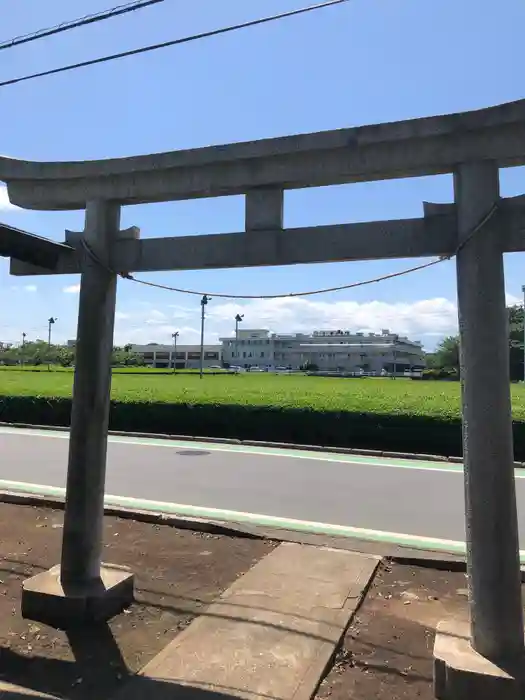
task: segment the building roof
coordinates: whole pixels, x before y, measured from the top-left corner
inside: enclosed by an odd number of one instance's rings
[[[131,344],[132,351],[142,353],[165,352],[170,352],[174,350],[174,344],[144,344],[146,345]],[[190,351],[188,352],[200,351],[200,344],[181,344],[177,343],[177,352]],[[219,344],[205,344],[203,348],[205,352],[212,351],[216,351],[218,352],[222,350],[222,346]]]

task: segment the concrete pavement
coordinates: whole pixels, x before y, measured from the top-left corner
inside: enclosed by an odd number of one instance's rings
[[[181,633],[135,677],[128,682],[116,696],[116,700],[137,700],[148,695],[158,698],[171,697],[176,693],[184,698],[207,695],[254,700],[310,700],[379,563],[379,558],[339,550],[283,543],[239,579]]]
[[[109,440],[106,492],[118,496],[190,506],[195,517],[211,517],[209,509],[218,509],[215,519],[235,519],[235,513],[254,514],[309,523],[338,525],[358,530],[370,530],[394,537],[399,534],[452,541],[464,541],[463,484],[461,465],[443,463],[394,460],[346,455],[202,443],[184,443],[165,440],[129,438],[113,436]],[[67,464],[68,434],[63,432],[0,428],[0,478],[55,487],[64,487]],[[516,469],[521,542],[525,544],[525,470]]]

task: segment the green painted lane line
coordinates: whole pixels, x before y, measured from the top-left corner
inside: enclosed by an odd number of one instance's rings
[[[309,460],[360,465],[443,472],[455,474],[463,474],[463,465],[453,463],[368,457],[359,455],[302,450],[298,449],[242,445],[175,440],[168,439],[110,435],[108,439],[110,443],[133,445],[146,447],[177,448],[199,450],[205,450],[209,452],[222,452]],[[0,427],[0,435],[5,434],[26,435],[30,437],[39,437],[69,440],[69,433],[60,431]],[[525,478],[525,469],[515,469],[517,478]],[[519,476],[520,471],[524,476]]]
[[[452,474],[463,474],[463,465],[458,463],[425,461],[393,458],[380,458],[349,454],[312,451],[297,449],[201,442],[193,441],[173,440],[166,438],[146,438],[129,436],[109,435],[109,443],[134,445],[146,447],[176,448],[192,450],[204,450],[210,452],[224,452],[278,457],[360,465],[440,472],[444,472]],[[21,434],[36,437],[42,437],[64,439],[69,440],[69,433],[61,431],[0,427],[0,434]],[[521,479],[525,478],[525,468],[515,468],[515,478]]]
[[[411,549],[446,553],[465,554],[466,546],[464,541],[441,539],[402,533],[388,532],[328,523],[321,523],[273,516],[220,509],[110,495],[105,496],[105,507],[123,508],[173,516],[210,520],[227,523],[242,523],[284,530],[331,536],[336,536],[407,547]],[[65,489],[21,482],[0,480],[0,490],[21,495],[33,495],[62,500],[65,496]],[[520,562],[525,565],[525,550],[520,550]]]
[[[243,454],[253,454],[265,456],[288,457],[298,459],[313,459],[319,461],[385,466],[395,466],[400,468],[425,469],[440,471],[462,472],[462,465],[444,462],[440,462],[379,458],[351,454],[311,451],[298,449],[243,445],[177,440],[166,438],[148,438],[129,436],[109,435],[108,439],[110,443],[125,444],[149,447],[195,449],[216,452],[231,452]],[[0,434],[19,434],[31,436],[64,439],[69,439],[69,432],[61,431],[0,427]]]

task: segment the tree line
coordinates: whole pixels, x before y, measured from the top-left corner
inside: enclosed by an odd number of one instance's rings
[[[52,364],[70,368],[75,362],[75,346],[55,344],[50,345],[41,339],[35,341],[29,341],[17,346],[4,346],[0,348],[0,365],[19,365],[38,366],[44,364]],[[132,351],[132,345],[127,345],[113,348],[112,361],[112,366],[140,366],[144,364],[143,357]]]
[[[518,305],[514,305],[507,308],[508,320],[508,334],[510,369],[510,377],[513,382],[523,380],[524,372],[524,308]],[[438,346],[435,352],[427,354],[427,367],[430,372],[440,373],[452,377],[459,376],[459,335],[445,337]]]

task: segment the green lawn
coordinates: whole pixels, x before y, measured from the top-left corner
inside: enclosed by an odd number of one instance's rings
[[[248,374],[206,376],[201,380],[197,374],[160,375],[153,372],[148,375],[118,372],[113,375],[112,398],[124,402],[152,402],[194,404],[275,406],[285,408],[308,408],[320,411],[346,411],[354,413],[365,413],[424,416],[446,420],[455,419],[460,417],[459,383],[455,382],[415,381],[400,379],[394,381],[382,378],[346,379],[311,377],[296,375]],[[0,395],[66,397],[71,395],[73,372],[41,372],[35,373],[0,371]],[[525,390],[522,386],[512,385],[514,420],[525,421]]]

